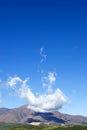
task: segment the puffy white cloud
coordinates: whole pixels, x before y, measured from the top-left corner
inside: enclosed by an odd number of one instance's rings
[[[23,80],[19,77],[13,77],[12,79],[12,77],[8,80],[8,84],[10,87],[15,86],[15,90],[18,83],[20,85],[18,89],[17,87],[17,91],[19,92],[18,96],[21,98],[26,99],[28,103],[28,108],[29,108],[35,111],[42,112],[47,112],[56,111],[64,105],[67,101],[67,99],[59,88],[58,88],[53,92],[49,92],[48,90],[48,93],[36,95],[37,92],[35,93],[32,92],[27,82],[28,82],[28,79]],[[48,76],[44,77],[46,81],[48,84],[48,88],[49,90],[49,85],[51,85],[51,90],[52,88],[53,83],[56,81],[55,73],[50,72],[49,74],[48,72]]]
[[[48,94],[46,94],[40,95],[36,97],[29,88],[26,88],[27,92],[26,94],[25,88],[21,88],[21,97],[27,99],[27,100],[29,104],[28,103],[28,108],[29,108],[35,111],[42,112],[47,112],[58,111],[58,109],[62,107],[67,100],[63,93],[62,93],[60,89],[57,89],[54,93]]]
[[[41,61],[39,62],[44,63],[42,62],[46,61],[47,56],[44,52],[44,48],[40,48],[40,51]]]

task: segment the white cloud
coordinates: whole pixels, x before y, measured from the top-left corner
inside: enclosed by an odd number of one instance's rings
[[[25,96],[22,98],[26,98],[27,99],[29,103],[28,108],[33,109],[35,111],[41,112],[45,112],[58,111],[58,109],[62,107],[62,104],[63,106],[65,102],[66,104],[66,100],[67,101],[65,97],[61,91],[62,90],[58,89],[53,93],[49,94],[38,95],[40,96],[37,97],[32,93],[30,89],[27,89],[27,94],[22,93],[24,94],[21,96]],[[23,89],[22,87],[22,92],[24,92]]]
[[[16,89],[16,85],[18,84],[20,85],[19,88],[17,88],[18,93],[19,91],[18,95],[19,97],[27,100],[28,104],[28,108],[29,108],[35,111],[42,112],[47,112],[56,111],[64,105],[67,101],[67,99],[59,88],[58,88],[53,92],[50,93],[48,90],[48,93],[36,95],[37,92],[34,94],[31,90],[27,82],[28,82],[28,79],[23,80],[19,77],[13,77],[13,78],[11,77],[8,81],[8,83],[7,83],[10,87],[15,86],[15,90]],[[51,72],[49,72],[47,77],[44,77],[47,81],[51,86],[51,88],[53,84],[56,80],[55,74]],[[48,87],[49,89],[49,86]]]
[[[40,48],[40,54],[41,58],[40,62],[43,63],[45,61],[46,61],[47,56],[44,52],[44,48]]]
[[[56,73],[54,72],[50,72],[49,71],[48,76],[46,76],[42,77],[42,84],[44,88],[45,86],[48,87],[48,92],[52,92],[52,87],[56,80]]]
[[[9,77],[7,84],[8,86],[12,87],[16,85],[18,81],[19,82],[23,82],[22,81],[18,76],[13,76],[15,77]]]

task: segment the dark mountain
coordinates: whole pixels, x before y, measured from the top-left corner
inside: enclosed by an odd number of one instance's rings
[[[34,122],[49,123],[47,122],[52,123],[67,124],[87,124],[87,117],[81,116],[75,116],[64,114],[58,112],[48,113],[34,112],[33,110],[27,109],[27,105],[17,108],[13,109],[1,108],[0,109],[0,122],[5,122],[20,123],[30,123]]]

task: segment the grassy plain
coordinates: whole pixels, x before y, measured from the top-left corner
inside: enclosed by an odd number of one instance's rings
[[[0,123],[0,130],[87,130],[87,126],[86,125],[80,126],[34,126],[23,124],[19,124],[5,123]]]

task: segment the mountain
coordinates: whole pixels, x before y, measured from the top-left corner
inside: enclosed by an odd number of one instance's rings
[[[61,112],[46,113],[36,112],[30,109],[27,109],[27,105],[23,106],[22,106],[18,108],[13,109],[1,108],[0,109],[0,122],[5,122],[20,123],[30,123],[35,122],[48,123],[52,123],[65,124],[69,125],[70,124],[87,124],[87,117],[81,116],[76,116],[65,114],[59,113]]]

